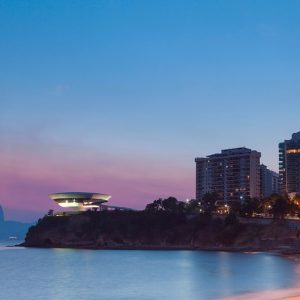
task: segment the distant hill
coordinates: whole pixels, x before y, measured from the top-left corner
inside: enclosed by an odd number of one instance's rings
[[[0,224],[4,222],[4,214],[2,206],[0,204]]]
[[[13,236],[17,237],[19,239],[24,239],[24,238],[29,227],[34,224],[29,223],[25,223],[14,221],[5,221],[4,216],[4,214],[2,206],[0,204],[0,240],[8,239],[8,237]]]
[[[32,224],[28,223],[24,223],[13,221],[5,221],[0,223],[0,240],[6,239],[11,236],[15,236],[19,239],[24,239],[25,236],[28,229]]]

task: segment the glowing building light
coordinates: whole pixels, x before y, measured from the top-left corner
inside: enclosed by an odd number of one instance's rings
[[[287,153],[291,154],[300,153],[300,149],[290,149],[286,151],[288,152]]]

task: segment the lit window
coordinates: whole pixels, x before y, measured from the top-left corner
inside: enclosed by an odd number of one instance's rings
[[[287,153],[291,154],[292,153],[300,153],[300,149],[290,149],[286,151],[288,152]]]

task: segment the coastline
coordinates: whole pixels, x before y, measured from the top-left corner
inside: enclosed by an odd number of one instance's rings
[[[300,262],[300,251],[297,249],[289,249],[271,248],[249,247],[223,246],[204,246],[182,245],[107,245],[96,246],[94,242],[88,243],[81,243],[79,242],[61,245],[28,245],[24,242],[10,247],[40,248],[50,249],[53,248],[63,249],[84,250],[131,250],[136,251],[140,250],[159,251],[178,251],[182,250],[191,251],[202,251],[225,252],[248,253],[266,253],[283,256],[294,260],[298,258]]]
[[[5,246],[8,247],[32,248],[49,249],[58,249],[81,250],[95,250],[102,251],[100,250],[125,251],[197,251],[220,252],[238,253],[249,254],[264,253],[268,254],[281,256],[287,259],[293,260],[296,263],[300,262],[300,251],[289,251],[277,249],[261,249],[230,247],[200,247],[174,246],[141,246],[137,247],[121,246],[100,247],[75,246],[28,246],[23,243],[16,245]],[[299,286],[299,298],[300,296],[300,284]]]
[[[124,250],[193,250],[239,252],[269,252],[282,255],[300,255],[300,240],[298,236],[298,229],[290,225],[290,221],[273,221],[263,225],[260,221],[244,220],[227,223],[223,219],[202,215],[188,216],[183,214],[169,213],[151,213],[142,211],[140,212],[114,212],[88,213],[63,217],[45,217],[29,229],[24,242],[20,246],[30,247],[51,248]]]

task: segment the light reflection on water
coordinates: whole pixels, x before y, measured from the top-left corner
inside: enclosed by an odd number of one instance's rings
[[[300,275],[296,273],[297,264],[290,260],[277,256],[262,253],[252,254],[216,252],[186,251],[129,251],[50,249],[15,249],[9,248],[9,251],[0,251],[0,299],[19,300],[39,299],[48,300],[88,299],[115,300],[161,300],[182,300],[217,299],[221,297],[262,290],[269,290],[290,287],[296,283]]]

